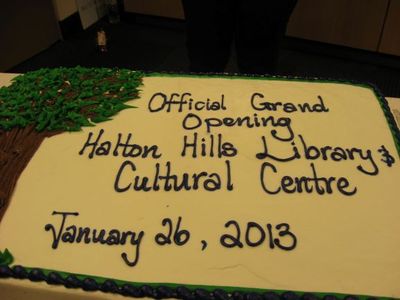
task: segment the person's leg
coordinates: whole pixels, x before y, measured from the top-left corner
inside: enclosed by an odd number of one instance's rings
[[[190,62],[190,71],[197,72],[223,72],[229,58],[234,25],[233,18],[232,0],[182,0],[186,19],[187,41],[187,51]]]
[[[235,39],[238,62],[238,66],[241,73],[256,74],[264,74],[268,73],[273,74],[276,72],[280,43],[285,34],[286,29],[289,18],[298,0],[240,0],[236,12],[236,22]]]

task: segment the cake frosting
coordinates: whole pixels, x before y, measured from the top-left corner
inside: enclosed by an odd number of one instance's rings
[[[111,120],[83,127],[77,132],[59,132],[44,139],[19,177],[0,225],[1,277],[0,290],[9,295],[21,295],[29,291],[29,298],[67,299],[77,295],[91,299],[111,299],[123,295],[185,298],[185,291],[191,297],[234,298],[247,293],[251,295],[284,295],[297,298],[308,292],[318,296],[333,295],[340,297],[347,295],[400,298],[400,247],[399,158],[399,134],[383,97],[372,86],[312,79],[211,75],[149,74],[142,76],[139,97],[125,104],[136,107],[118,111]],[[117,287],[104,288],[104,282]]]

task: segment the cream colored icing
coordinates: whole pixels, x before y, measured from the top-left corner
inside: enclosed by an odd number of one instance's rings
[[[139,282],[160,282],[203,285],[249,287],[255,288],[400,297],[400,253],[400,207],[398,192],[400,164],[394,141],[379,103],[371,89],[346,84],[271,80],[214,78],[166,77],[145,77],[140,99],[130,102],[138,108],[122,111],[110,121],[72,133],[64,133],[45,140],[19,179],[8,209],[0,225],[0,249],[9,248],[19,265]],[[348,177],[351,187],[358,187],[354,196],[344,196],[336,190],[330,196],[313,193],[269,195],[262,190],[259,177],[262,160],[255,159],[255,154],[262,150],[261,136],[265,135],[271,142],[270,127],[251,128],[223,127],[212,129],[213,135],[221,134],[238,149],[238,156],[230,158],[202,157],[196,159],[181,156],[184,134],[192,135],[193,131],[184,130],[181,124],[188,111],[150,113],[147,108],[148,101],[158,91],[166,94],[190,92],[195,100],[218,99],[224,94],[226,111],[201,112],[191,111],[202,118],[252,115],[256,113],[260,116],[291,117],[294,134],[302,134],[309,145],[327,145],[370,149],[379,169],[378,176],[366,175],[355,169],[360,163],[369,169],[371,164],[359,160],[338,162],[314,160],[319,176]],[[130,176],[137,174],[151,176],[155,171],[154,165],[158,162],[163,166],[169,159],[175,172],[218,172],[225,179],[225,159],[230,161],[234,189],[217,191],[141,192],[131,190],[117,194],[113,187],[116,174],[126,157],[98,156],[92,159],[78,154],[91,131],[96,135],[104,129],[104,140],[115,142],[118,134],[133,134],[132,141],[142,145],[158,145],[162,154],[160,160],[133,158],[137,172],[125,171],[121,182],[128,185]],[[56,250],[51,248],[52,234],[43,228],[49,223],[59,226],[61,217],[52,215],[53,211],[79,212],[80,216],[67,218],[68,225],[89,226],[95,228],[146,231],[141,244],[139,261],[135,267],[128,267],[119,255],[125,251],[131,260],[134,255],[134,246],[106,246],[98,244],[75,244],[61,243]],[[230,220],[237,220],[241,226],[243,242],[247,222],[256,222],[265,228],[266,224],[289,223],[297,239],[296,248],[291,251],[269,248],[267,241],[259,247],[225,248],[220,243],[220,237],[225,233],[234,234],[233,227],[223,227]],[[265,94],[265,100],[315,104],[319,94],[329,109],[328,113],[311,113],[255,112],[250,105],[250,97],[255,92]],[[159,246],[154,241],[154,235],[167,229],[160,224],[164,217],[172,218],[175,224],[180,215],[182,219],[181,227],[191,232],[190,242],[182,246],[171,245]],[[268,185],[273,186],[282,175],[311,176],[310,161],[301,159],[282,164],[266,159],[278,168],[278,175],[268,171]],[[383,144],[397,162],[390,168],[383,163],[377,151]],[[275,141],[269,144],[275,154],[290,154],[290,142]],[[19,282],[0,281],[9,290]],[[51,292],[53,288],[41,283],[39,290]],[[203,127],[197,131],[200,136],[210,138]],[[201,240],[208,241],[208,247],[201,252]]]

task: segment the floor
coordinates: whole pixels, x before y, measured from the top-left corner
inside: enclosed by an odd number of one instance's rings
[[[188,60],[186,55],[185,44],[184,24],[176,21],[138,16],[135,20],[112,25],[102,21],[85,31],[58,42],[45,51],[9,70],[11,72],[24,72],[44,67],[71,66],[91,66],[120,67],[153,71],[188,71]],[[396,57],[369,52],[291,38],[286,38],[280,55],[279,74],[284,75],[347,79],[372,83],[378,87],[386,96],[395,97],[400,97],[400,57]],[[107,53],[100,53],[96,47],[96,33],[99,28],[103,28],[107,32],[108,49]],[[236,73],[237,69],[233,54],[225,72]]]

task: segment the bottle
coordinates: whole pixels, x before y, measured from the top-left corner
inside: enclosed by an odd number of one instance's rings
[[[105,31],[101,28],[101,29],[97,31],[97,37],[96,41],[98,50],[102,53],[107,52],[107,39]]]

